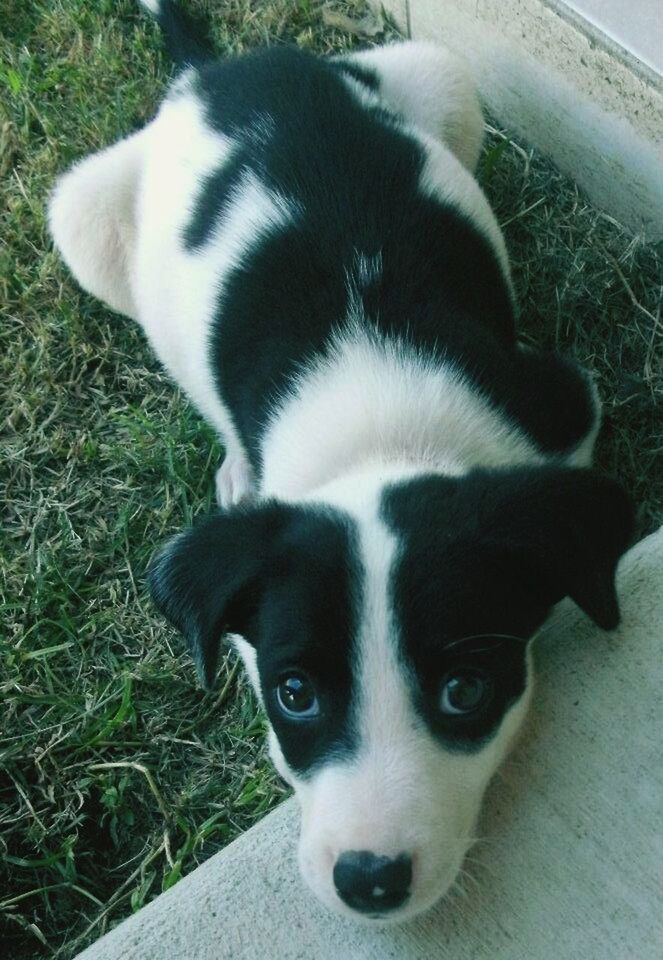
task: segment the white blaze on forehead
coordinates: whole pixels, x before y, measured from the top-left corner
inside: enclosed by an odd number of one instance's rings
[[[312,817],[326,819],[322,808],[331,801],[335,810],[334,839],[330,841],[338,853],[345,849],[367,849],[377,853],[396,856],[419,842],[418,833],[429,829],[432,821],[445,814],[447,823],[460,790],[467,786],[467,777],[454,774],[463,760],[442,750],[416,711],[412,697],[416,679],[400,645],[401,641],[393,603],[391,581],[399,547],[398,539],[379,514],[385,484],[406,480],[418,472],[412,467],[371,469],[323,488],[324,499],[356,517],[361,573],[359,623],[352,656],[353,687],[351,722],[354,750],[352,760],[322,770],[309,793]],[[439,795],[440,760],[448,783],[443,797]],[[463,812],[462,823],[451,823],[452,831],[470,827]],[[434,792],[435,810],[431,809],[429,797]]]
[[[418,682],[404,648],[394,604],[393,578],[401,544],[380,515],[383,486],[381,482],[370,502],[364,502],[359,530],[360,550],[363,569],[361,615],[355,654],[354,726],[357,739],[357,750],[346,785],[349,796],[354,798],[353,824],[348,824],[355,848],[395,856],[402,852],[411,853],[424,842],[434,825],[457,838],[471,828],[473,803],[463,796],[474,777],[466,772],[467,759],[443,750],[416,711],[413,696]],[[398,479],[407,479],[402,470]]]
[[[408,669],[403,657],[399,656],[397,631],[389,586],[397,549],[397,539],[378,517],[374,516],[370,524],[363,524],[360,529],[361,554],[364,568],[362,614],[357,653],[358,666],[355,696],[355,722],[360,738],[360,755],[367,758],[380,755],[379,764],[388,775],[394,747],[400,752],[417,724],[412,706],[408,680]]]
[[[270,734],[270,752],[280,772],[294,785],[301,806],[303,822],[298,856],[302,874],[314,893],[332,908],[352,914],[340,901],[333,884],[333,866],[340,854],[349,850],[364,850],[391,857],[406,854],[413,858],[414,867],[411,894],[397,918],[404,919],[431,905],[445,893],[454,880],[473,836],[480,804],[488,782],[511,743],[524,717],[530,691],[509,709],[497,733],[477,751],[451,751],[437,740],[415,708],[416,676],[408,663],[393,598],[392,579],[396,572],[401,541],[379,514],[385,487],[411,478],[421,471],[407,465],[385,467],[376,464],[324,486],[307,500],[312,503],[323,503],[343,511],[355,521],[362,583],[358,595],[358,627],[350,664],[353,677],[353,699],[349,733],[354,743],[351,756],[323,756],[311,776],[301,778],[288,769],[274,733]]]

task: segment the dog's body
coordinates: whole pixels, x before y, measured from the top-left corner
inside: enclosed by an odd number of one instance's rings
[[[482,119],[473,89],[462,68],[446,51],[428,44],[401,44],[325,61],[288,48],[213,62],[172,3],[149,1],[189,68],[175,82],[155,119],[135,135],[80,164],[59,183],[51,205],[52,235],[83,286],[140,322],[164,365],[221,435],[228,454],[216,477],[219,504],[230,509],[173,542],[155,563],[151,577],[154,599],[187,636],[205,680],[213,680],[220,636],[230,630],[270,719],[272,757],[303,803],[301,870],[321,900],[347,912],[403,918],[427,907],[450,887],[469,844],[485,787],[521,725],[530,693],[527,645],[555,602],[568,593],[606,629],[618,621],[612,576],[630,535],[630,507],[618,486],[587,471],[600,417],[589,377],[568,361],[518,345],[508,261],[499,227],[473,174],[482,142]]]

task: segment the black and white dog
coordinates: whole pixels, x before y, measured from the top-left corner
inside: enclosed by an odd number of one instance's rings
[[[476,95],[463,67],[444,49],[425,43],[401,43],[327,60],[284,47],[217,62],[184,13],[170,0],[143,0],[161,24],[182,71],[153,121],[134,135],[78,164],[58,182],[49,211],[55,242],[82,286],[140,323],[164,365],[222,437],[227,453],[216,480],[220,512],[170,542],[153,564],[149,583],[158,608],[185,634],[205,684],[213,683],[220,641],[227,632],[241,655],[269,719],[271,756],[302,804],[300,862],[303,876],[321,901],[352,916],[404,919],[430,906],[451,887],[472,839],[483,792],[522,724],[530,697],[528,645],[556,602],[568,595],[605,630],[619,622],[613,574],[632,533],[632,510],[622,488],[588,469],[601,416],[592,383],[571,361],[523,347],[517,340],[508,260],[499,226],[474,176],[484,129]]]

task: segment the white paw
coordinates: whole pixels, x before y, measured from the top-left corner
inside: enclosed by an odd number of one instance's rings
[[[243,455],[227,455],[215,474],[216,500],[219,507],[225,510],[251,499],[254,493],[254,480],[251,466]]]

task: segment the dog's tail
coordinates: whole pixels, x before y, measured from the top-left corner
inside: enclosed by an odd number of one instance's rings
[[[212,58],[214,52],[207,34],[206,24],[183,9],[177,0],[139,0],[140,4],[154,17],[163,33],[168,52],[177,67],[197,66]]]

